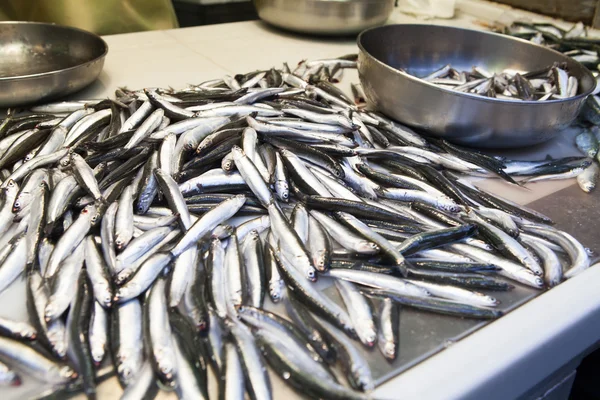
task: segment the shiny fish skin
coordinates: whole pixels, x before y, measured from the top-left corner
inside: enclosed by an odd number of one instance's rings
[[[132,384],[141,368],[144,355],[142,319],[142,308],[138,299],[134,299],[117,306],[113,313],[113,318],[111,322],[111,336],[112,358],[115,365],[121,386],[126,387]]]
[[[122,193],[118,201],[118,207],[115,218],[115,245],[118,250],[122,250],[126,247],[133,237],[133,188],[128,185]]]
[[[101,232],[101,246],[104,259],[107,264],[112,275],[118,273],[115,247],[115,239],[114,235],[115,227],[115,219],[118,208],[118,202],[114,201],[107,209],[101,223],[100,234]]]
[[[378,347],[382,355],[390,362],[394,361],[398,357],[399,337],[399,308],[390,298],[385,298],[381,300],[377,316],[378,325],[377,336],[378,337],[377,341]]]
[[[579,174],[576,178],[577,182],[580,187],[584,192],[588,193],[592,192],[595,188],[600,174],[600,168],[597,163],[593,162],[593,163]]]
[[[86,268],[92,287],[94,296],[97,302],[107,309],[112,306],[113,291],[111,278],[108,268],[98,250],[93,236],[89,235],[85,240],[84,238],[85,254],[85,262]]]
[[[8,336],[16,339],[29,340],[33,340],[37,338],[37,333],[33,326],[25,322],[15,321],[5,318],[0,317],[0,331],[4,336]]]
[[[272,231],[272,239],[276,247],[273,252],[281,252],[286,259],[290,261],[294,268],[303,273],[308,280],[313,281],[317,281],[317,276],[315,268],[309,255],[301,240],[289,223],[275,202],[268,207],[269,216],[271,220]]]
[[[12,252],[2,261],[2,265],[0,265],[0,293],[7,289],[25,269],[26,265],[26,242],[23,236],[21,236],[16,238],[15,242],[10,244],[9,248],[12,248]]]
[[[549,287],[553,287],[557,285],[562,281],[563,277],[562,265],[557,255],[550,249],[537,241],[522,237],[521,241],[533,250],[543,262],[544,276],[544,281]]]
[[[331,399],[372,399],[374,379],[364,353],[376,346],[388,362],[399,358],[399,307],[460,318],[495,319],[504,313],[487,290],[504,292],[500,298],[510,304],[520,293],[515,281],[536,289],[552,287],[588,268],[593,253],[541,213],[481,189],[472,181],[499,176],[512,184],[551,179],[576,178],[582,190],[592,191],[598,174],[599,98],[592,96],[585,103],[580,133],[575,143],[585,155],[526,161],[491,155],[427,136],[366,108],[364,94],[354,85],[357,104],[333,83],[345,68],[357,68],[357,54],[232,75],[179,89],[166,88],[116,89],[115,98],[49,104],[41,114],[11,109],[0,123],[0,293],[25,273],[28,323],[0,319],[0,357],[26,381],[32,374],[52,382],[50,397],[60,397],[81,389],[91,398],[97,397],[94,387],[116,371],[126,399],[152,399],[161,387],[184,399],[208,399],[207,361],[217,377],[220,397],[267,399],[274,397],[266,364],[303,397]],[[536,71],[505,71],[499,75],[476,66],[463,74],[446,66],[430,82],[503,99],[556,100],[577,92],[579,85],[563,64]],[[552,34],[579,47],[588,40],[582,23],[567,31],[548,28],[534,40],[552,43]],[[567,52],[595,69],[593,48]],[[281,316],[268,312],[267,293]]]
[[[90,322],[89,333],[89,338],[91,355],[93,360],[96,365],[100,365],[104,358],[106,353],[107,343],[108,339],[107,335],[108,331],[108,319],[106,310],[97,302],[94,301],[92,318]]]
[[[28,373],[45,382],[52,384],[63,384],[68,382],[77,375],[71,368],[65,365],[58,364],[47,358],[33,349],[17,341],[11,339],[0,337],[0,359],[12,365],[16,365],[19,369]]]
[[[571,265],[564,275],[565,278],[570,278],[583,271],[589,267],[590,263],[589,257],[584,247],[572,236],[568,233],[547,227],[526,225],[522,227],[525,231],[539,235],[558,244],[566,250],[571,260]]]
[[[374,344],[377,336],[371,308],[367,299],[363,297],[353,283],[339,279],[335,281],[336,287],[349,313],[353,325],[360,340],[366,346],[371,348]]]
[[[143,306],[144,310],[144,324],[149,338],[148,343],[150,347],[151,359],[159,379],[167,386],[174,386],[174,382],[177,372],[176,356],[173,349],[171,328],[168,317],[168,312],[167,301],[165,293],[166,284],[165,279],[160,278],[154,283],[147,296]]]
[[[82,242],[73,251],[63,262],[60,269],[56,274],[56,278],[51,287],[49,299],[45,309],[45,318],[47,323],[57,319],[63,314],[72,302],[74,298],[79,274],[83,266],[85,255],[85,248]]]
[[[241,250],[247,285],[247,301],[252,307],[262,308],[266,290],[265,267],[263,264],[264,258],[262,252],[263,247],[258,232],[253,229],[246,237],[242,243]]]
[[[227,324],[231,332],[233,340],[237,348],[243,368],[244,375],[248,384],[246,389],[251,399],[256,400],[268,400],[272,398],[272,392],[271,385],[267,370],[255,340],[249,328],[240,323]]]
[[[198,241],[211,231],[214,227],[232,217],[242,207],[246,200],[245,195],[237,195],[222,202],[210,211],[205,214],[195,222],[179,241],[175,247],[170,250],[172,256],[177,257],[194,243]]]
[[[331,241],[328,233],[316,219],[309,215],[308,226],[308,239],[307,244],[311,258],[316,269],[321,272],[326,271],[329,267],[331,259],[332,247]]]
[[[273,195],[261,176],[260,172],[249,157],[244,153],[242,149],[237,146],[233,146],[231,151],[232,151],[233,158],[237,168],[246,183],[257,197],[263,206],[266,207],[270,205],[273,201]]]

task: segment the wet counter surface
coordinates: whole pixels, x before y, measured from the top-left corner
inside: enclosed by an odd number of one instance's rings
[[[600,337],[600,296],[596,295],[600,282],[600,268],[587,271],[547,292],[541,292],[519,285],[510,293],[493,293],[501,302],[500,309],[514,311],[492,323],[450,317],[402,309],[399,358],[392,364],[387,363],[376,349],[367,356],[378,384],[375,397],[389,399],[514,398],[522,395],[561,367],[593,347]],[[115,89],[122,86],[134,89],[145,87],[180,87],[218,77],[281,65],[284,61],[292,65],[302,59],[328,58],[358,51],[354,39],[330,39],[303,37],[273,29],[257,21],[182,29],[109,36],[104,37],[110,48],[104,70],[96,83],[72,97],[78,99],[112,97]],[[572,234],[589,248],[600,251],[600,192],[589,195],[580,190],[574,180],[545,182],[529,185],[530,190],[515,188],[495,179],[478,182],[485,188],[542,212],[554,219],[558,227]],[[552,142],[537,147],[502,153],[518,159],[541,159],[549,155],[556,157],[579,154],[572,143],[577,132],[574,128]],[[25,318],[25,286],[21,281],[0,296],[0,315],[17,319]],[[41,390],[30,378],[20,388],[0,389],[1,399],[30,398]],[[121,390],[114,378],[98,387],[98,399],[119,398]],[[480,29],[477,18],[459,12],[457,20],[431,22]],[[271,373],[275,398],[297,398],[295,394]],[[349,91],[350,83],[359,81],[356,72],[346,70],[341,85],[343,90]],[[415,22],[414,18],[395,13],[390,22]],[[329,294],[336,291],[322,278],[319,283]],[[174,393],[161,392],[158,398],[175,398]],[[214,379],[210,388],[211,397],[216,394]],[[272,310],[281,311],[283,307],[273,305]]]

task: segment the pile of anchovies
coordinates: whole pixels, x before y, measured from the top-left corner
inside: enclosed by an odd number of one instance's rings
[[[28,322],[0,320],[0,378],[4,384],[19,384],[18,374],[28,374],[59,389],[52,396],[81,392],[94,399],[97,384],[115,373],[124,390],[122,399],[151,399],[160,387],[186,399],[207,399],[207,368],[215,370],[221,395],[227,399],[271,399],[272,393],[267,366],[305,396],[332,399],[368,399],[375,384],[359,346],[378,349],[389,362],[397,357],[400,306],[465,318],[492,319],[502,315],[489,291],[511,291],[514,282],[538,289],[554,286],[590,267],[587,249],[569,234],[552,227],[549,217],[478,188],[463,176],[492,174],[517,185],[511,174],[551,177],[584,161],[580,158],[527,162],[503,160],[424,136],[356,103],[332,84],[345,68],[356,68],[356,54],[336,59],[300,63],[293,72],[289,67],[226,77],[176,91],[151,88],[138,91],[118,90],[114,100],[61,102],[35,107],[21,116],[11,112],[0,124],[0,167],[2,204],[0,208],[0,293],[22,275],[26,277]],[[314,286],[319,277],[331,279],[342,301],[336,302]],[[286,317],[265,311],[265,303],[285,303]],[[364,100],[359,86],[353,85],[357,102]],[[100,374],[100,366],[109,364],[110,373]]]
[[[448,64],[421,78],[422,79],[438,86],[452,90],[505,100],[518,101],[542,101],[569,98],[577,95],[579,85],[576,77],[568,75],[566,65],[558,64],[536,71],[520,71],[508,69],[498,73],[493,73],[479,66],[473,66],[471,71],[459,71],[453,68]]]
[[[577,176],[578,183],[582,190],[586,192],[592,191],[600,173],[598,154],[598,144],[600,140],[600,132],[598,128],[600,124],[600,66],[600,38],[588,36],[587,28],[582,22],[575,23],[568,31],[550,23],[534,23],[517,21],[509,27],[502,29],[502,33],[529,40],[534,43],[548,47],[561,52],[579,62],[591,71],[597,81],[596,87],[585,103],[578,122],[582,132],[576,137],[576,144],[579,149],[592,160],[596,158],[596,162],[592,162],[578,175],[576,170],[564,177]]]

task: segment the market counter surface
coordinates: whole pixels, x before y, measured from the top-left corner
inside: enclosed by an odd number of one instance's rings
[[[572,379],[571,373],[585,354],[595,348],[600,336],[600,268],[593,268],[537,297],[497,320],[457,341],[449,341],[407,364],[404,372],[380,385],[374,393],[374,398],[397,399],[483,399],[538,398],[553,388],[565,388]],[[73,97],[78,99],[112,97],[116,88],[172,87],[178,88],[223,76],[280,66],[286,61],[291,66],[303,59],[330,58],[358,51],[354,39],[333,39],[299,36],[272,28],[259,21],[170,30],[108,36],[104,37],[110,48],[104,69],[98,81]],[[600,193],[586,194],[577,187],[575,180],[536,183],[528,186],[529,190],[516,188],[494,179],[480,182],[483,187],[547,214],[556,221],[558,227],[574,235],[587,247],[599,252]],[[549,154],[554,157],[579,154],[573,143],[577,130],[573,129],[550,143],[505,154],[522,159],[540,159]],[[24,296],[24,285],[15,285],[0,296],[0,304],[14,304],[15,308],[4,307],[0,313],[4,316],[22,319],[25,314],[24,302],[15,300],[15,296]],[[438,23],[480,29],[481,13],[476,17],[459,11],[454,20],[431,20],[426,23]],[[20,388],[0,389],[2,399],[31,397],[37,390],[30,380]],[[121,390],[114,378],[98,387],[98,399],[120,397]],[[275,398],[290,399],[298,396],[272,374]],[[346,70],[341,85],[342,89],[349,91],[350,82],[358,82],[356,71]],[[395,13],[389,22],[416,22],[415,18]],[[161,392],[158,398],[175,398],[175,393]],[[214,380],[210,389],[211,395],[216,394]],[[420,337],[405,338],[416,343]],[[503,9],[491,10],[501,15]]]

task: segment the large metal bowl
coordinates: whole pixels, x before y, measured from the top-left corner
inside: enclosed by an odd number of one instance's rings
[[[261,19],[275,26],[298,32],[319,35],[342,35],[355,34],[365,29],[382,24],[386,21],[393,10],[395,0],[254,0],[254,4],[258,14]]]
[[[108,49],[107,45],[99,36],[79,29],[52,24],[24,22],[0,22],[0,107],[9,107],[46,101],[73,93],[92,83],[101,72]]]
[[[510,148],[541,143],[552,138],[571,124],[578,114],[586,98],[594,88],[596,82],[591,73],[579,63],[557,52],[523,40],[492,33],[449,27],[425,25],[390,25],[365,31],[358,37],[359,55],[358,67],[360,79],[370,105],[396,120],[457,143],[490,148]],[[516,102],[490,98],[444,89],[411,75],[423,76],[448,63],[458,69],[470,70],[475,64],[491,71],[501,71],[507,68],[530,71],[545,68],[555,62],[566,62],[569,73],[579,79],[579,92],[577,96],[561,100]]]

